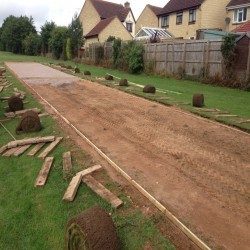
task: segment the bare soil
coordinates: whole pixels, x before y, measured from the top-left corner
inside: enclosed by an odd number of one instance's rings
[[[166,207],[190,229],[207,243],[213,249],[249,249],[250,243],[249,233],[250,215],[250,135],[241,131],[227,127],[180,110],[142,99],[102,85],[73,77],[35,63],[8,63],[7,66],[18,76],[33,88],[75,126],[136,181]]]

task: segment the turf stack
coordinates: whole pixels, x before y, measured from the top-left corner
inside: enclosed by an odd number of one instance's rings
[[[8,104],[10,111],[14,112],[17,111],[18,111],[23,109],[23,102],[19,97],[15,96],[11,97],[8,100]]]

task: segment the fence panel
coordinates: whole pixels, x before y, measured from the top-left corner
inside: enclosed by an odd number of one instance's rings
[[[161,72],[165,71],[166,74],[178,75],[179,74],[184,74],[192,76],[198,76],[204,72],[208,72],[209,76],[213,76],[217,74],[222,75],[222,57],[220,49],[221,41],[203,41],[176,41],[168,43],[154,44],[148,44],[144,45],[145,49],[145,62],[149,62],[153,63],[156,72]]]

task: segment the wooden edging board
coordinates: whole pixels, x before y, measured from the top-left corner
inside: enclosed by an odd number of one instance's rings
[[[63,173],[64,177],[68,174],[69,174],[72,169],[72,168],[71,152],[70,151],[63,153]]]
[[[39,143],[36,145],[35,146],[27,155],[30,156],[34,156],[45,144],[45,142],[41,143]]]

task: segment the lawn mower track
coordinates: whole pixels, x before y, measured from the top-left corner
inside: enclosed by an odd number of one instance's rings
[[[64,75],[60,72],[35,63],[7,63],[8,67],[33,88],[75,126],[136,181],[166,207],[195,233],[200,236],[213,248],[220,249],[249,249],[250,242],[249,235],[250,210],[249,206],[250,196],[249,182],[250,178],[250,136],[239,131],[231,129],[184,112],[142,99],[102,85],[73,77],[67,75],[67,81],[63,80]]]

